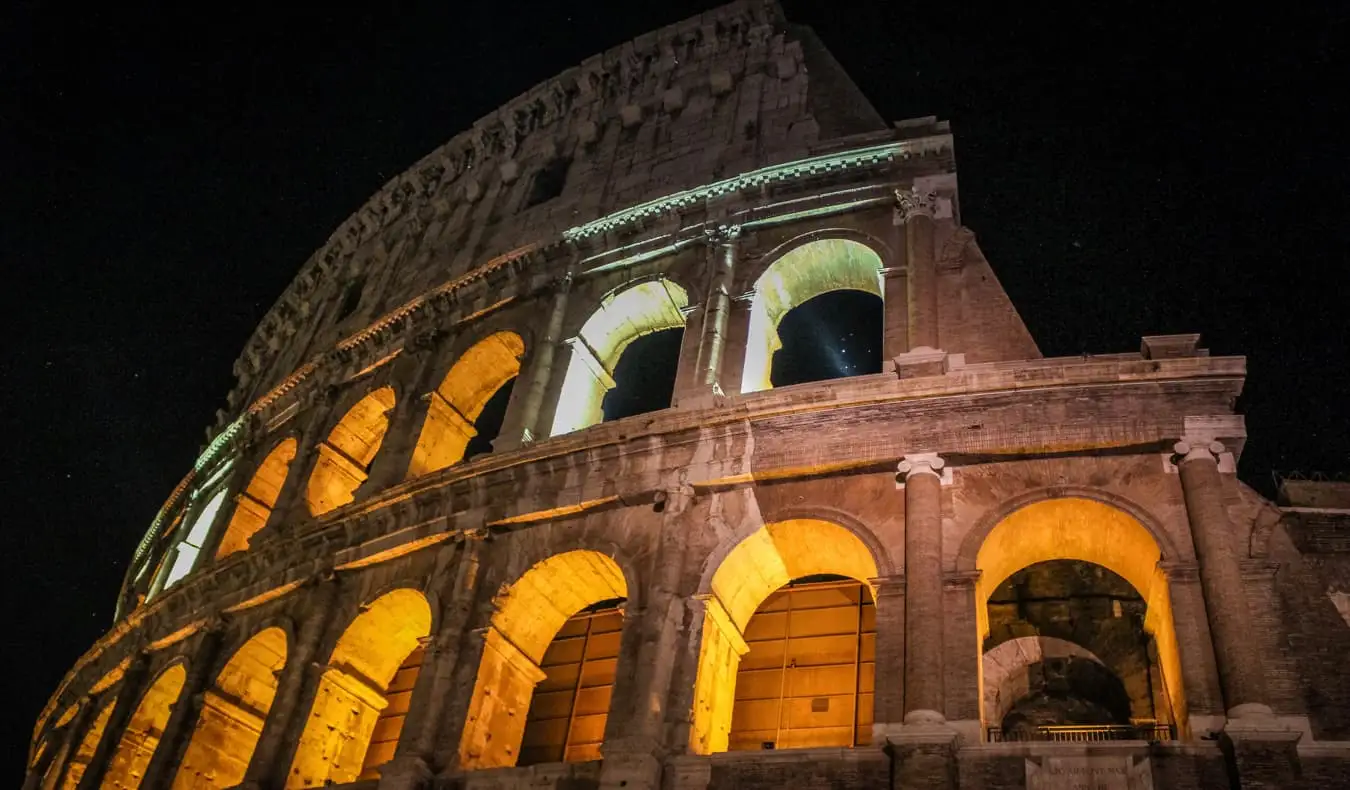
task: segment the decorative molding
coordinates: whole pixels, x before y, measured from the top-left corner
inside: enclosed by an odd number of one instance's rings
[[[922,216],[932,219],[936,217],[938,196],[936,192],[913,188],[908,189],[895,189],[895,196],[897,205],[896,216],[901,225],[917,217]]]

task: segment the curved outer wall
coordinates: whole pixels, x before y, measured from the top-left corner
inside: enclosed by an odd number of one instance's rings
[[[1242,358],[1209,357],[1190,335],[1146,338],[1141,352],[1044,360],[960,217],[951,130],[932,118],[886,127],[810,31],[787,23],[776,6],[744,1],[668,27],[591,59],[505,105],[392,181],[335,232],[268,313],[235,365],[238,381],[199,461],[167,502],[137,551],[114,627],[69,672],[36,725],[28,787],[183,786],[183,758],[216,786],[292,787],[317,770],[307,756],[325,700],[376,699],[371,710],[391,709],[399,677],[413,677],[397,732],[375,772],[323,763],[335,783],[396,788],[437,787],[777,787],[807,775],[815,785],[1025,787],[1060,758],[1034,745],[988,743],[980,702],[983,599],[1002,579],[981,579],[982,570],[1066,557],[1112,566],[1142,592],[1168,684],[1169,743],[1081,747],[1161,786],[1198,787],[1265,776],[1339,777],[1342,721],[1307,703],[1308,670],[1281,640],[1289,595],[1268,553],[1285,549],[1283,513],[1232,477],[1246,431],[1232,407],[1246,374]],[[747,614],[778,584],[823,572],[855,578],[875,597],[875,693],[865,737],[853,748],[727,752],[714,663],[733,653]],[[554,615],[618,597],[626,599],[600,760],[515,768],[483,735],[505,732],[479,691],[491,673],[536,672]],[[879,292],[884,303],[881,373],[750,392],[747,370],[770,360],[777,332],[764,316],[841,287]],[[602,394],[621,349],[646,332],[684,327],[670,408],[550,436],[577,393]],[[515,378],[492,452],[463,458],[474,420],[497,384]],[[251,735],[219,757],[192,739],[203,723]],[[188,704],[139,705],[171,667]],[[1226,629],[1238,616],[1269,626],[1239,641]],[[1021,524],[1050,539],[984,540]],[[1210,735],[1221,730],[1239,745],[1228,763]]]

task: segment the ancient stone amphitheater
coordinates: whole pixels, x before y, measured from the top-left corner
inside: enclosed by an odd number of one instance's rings
[[[592,58],[510,102],[397,176],[334,232],[263,319],[234,367],[238,379],[198,461],[165,503],[134,554],[114,627],[73,666],[41,715],[32,738],[27,788],[762,788],[1335,787],[1350,782],[1350,626],[1350,496],[1337,484],[1289,483],[1278,506],[1234,478],[1246,431],[1233,406],[1245,379],[1244,358],[1208,356],[1194,335],[1144,337],[1138,351],[1045,360],[961,217],[951,128],[934,118],[884,123],[810,30],[791,24],[774,4],[745,0],[659,30]],[[794,314],[869,325],[859,364],[786,375],[782,360],[836,340],[829,327],[788,333]]]

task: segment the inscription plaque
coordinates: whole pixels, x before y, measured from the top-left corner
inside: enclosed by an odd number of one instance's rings
[[[1151,767],[1147,758],[1137,760],[1129,755],[1093,755],[1095,756],[1045,757],[1039,763],[1030,759],[1026,760],[1027,790],[1153,790]]]

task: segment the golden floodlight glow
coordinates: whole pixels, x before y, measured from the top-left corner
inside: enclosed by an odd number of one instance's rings
[[[102,738],[116,701],[116,694],[104,701],[85,732],[74,755],[71,759],[61,786],[63,790],[76,790]]]
[[[406,476],[412,478],[447,467],[462,460],[469,442],[477,433],[474,424],[488,402],[500,388],[519,374],[521,359],[526,351],[520,335],[506,331],[493,334],[476,343],[458,358],[437,389],[428,395],[428,410]]]
[[[367,605],[345,630],[334,649],[323,676],[285,784],[287,790],[353,782],[362,774],[369,745],[382,711],[390,704],[386,694],[401,665],[431,631],[431,609],[425,597],[418,591],[404,588],[389,592]]]
[[[628,586],[621,569],[612,558],[591,550],[576,550],[550,557],[534,565],[493,600],[497,610],[487,631],[484,649],[459,748],[461,767],[469,769],[511,766],[517,762],[535,685],[547,677],[540,665],[551,642],[569,618],[594,603],[628,597]]]
[[[236,508],[223,536],[216,553],[217,559],[248,549],[250,537],[266,524],[276,503],[292,462],[297,454],[297,441],[293,438],[287,438],[276,445],[268,454],[260,465],[244,491],[237,499]]]
[[[705,613],[690,737],[690,749],[699,755],[728,750],[734,709],[736,680],[741,659],[750,649],[745,639],[746,627],[758,608],[770,595],[795,579],[824,574],[844,576],[866,584],[879,575],[874,556],[856,534],[834,523],[811,519],[796,519],[765,525],[737,544],[725,557],[711,579],[711,594],[704,596]]]
[[[120,790],[136,790],[142,781],[144,774],[165,730],[170,714],[181,693],[186,677],[186,671],[182,664],[175,664],[160,674],[143,696],[125,728],[103,780],[102,787]]]
[[[334,427],[326,440],[318,445],[318,457],[308,483],[306,500],[311,515],[318,516],[353,501],[356,488],[366,480],[369,467],[377,454],[389,425],[389,413],[395,405],[395,392],[387,386],[374,391],[355,404]]]
[[[742,394],[773,388],[770,379],[774,354],[782,345],[778,332],[779,323],[788,312],[813,298],[831,292],[845,290],[863,291],[884,299],[881,282],[882,261],[875,251],[861,243],[845,239],[831,238],[808,242],[791,250],[768,267],[755,283],[741,387]]]
[[[1158,565],[1162,553],[1158,543],[1143,523],[1121,510],[1093,499],[1066,497],[1039,501],[1016,510],[997,524],[985,538],[975,560],[981,573],[976,590],[978,632],[981,642],[989,632],[987,600],[1003,581],[1025,567],[1048,560],[1076,560],[1094,563],[1113,571],[1130,583],[1147,603],[1144,629],[1154,637],[1158,649],[1160,666],[1176,723],[1184,728],[1187,714],[1178,646],[1175,632],[1167,580]],[[991,712],[981,710],[986,726]]]
[[[605,393],[616,385],[613,377],[618,360],[631,343],[641,337],[662,330],[684,327],[688,296],[682,286],[663,278],[639,283],[606,296],[575,337],[570,340],[571,354],[550,435],[557,436],[600,423],[603,419],[602,404]]]
[[[235,652],[204,696],[197,724],[172,785],[175,790],[198,790],[235,787],[241,783],[277,689],[279,674],[286,662],[287,649],[285,632],[275,626],[258,633]]]

